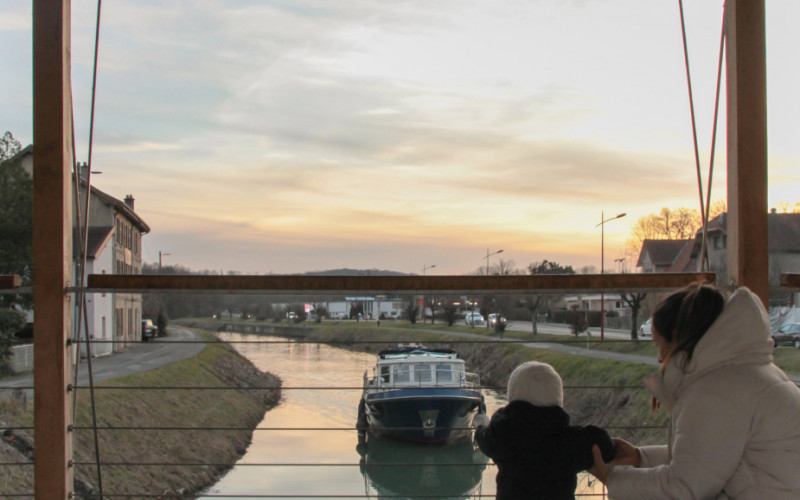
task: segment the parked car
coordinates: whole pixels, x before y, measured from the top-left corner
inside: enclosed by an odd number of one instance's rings
[[[151,319],[141,319],[142,329],[142,340],[147,341],[158,336],[158,332],[157,328],[154,324]]]
[[[648,318],[639,328],[639,337],[652,337],[652,318]]]
[[[479,313],[475,312],[475,313],[468,312],[465,317],[465,324],[470,325],[482,325],[484,321],[483,316]]]
[[[800,323],[788,323],[781,326],[776,332],[772,334],[772,338],[774,346],[783,345],[791,345],[800,350]]]
[[[489,326],[494,327],[498,324],[498,320],[501,325],[507,325],[507,318],[506,318],[500,314],[492,313],[488,315],[487,319]]]
[[[291,311],[287,313],[287,319],[290,321],[296,321],[297,319],[297,315],[295,312],[291,312]]]

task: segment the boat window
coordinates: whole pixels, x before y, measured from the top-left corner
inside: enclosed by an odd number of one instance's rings
[[[415,380],[418,382],[428,382],[432,381],[432,374],[430,365],[417,365],[415,368]]]
[[[395,365],[397,366],[392,366],[393,380],[394,383],[401,383],[410,381],[410,365]]]
[[[380,373],[381,382],[386,383],[388,383],[390,379],[390,370],[388,366],[381,366]]]
[[[453,381],[453,366],[448,364],[437,364],[436,367],[437,382],[449,382]]]

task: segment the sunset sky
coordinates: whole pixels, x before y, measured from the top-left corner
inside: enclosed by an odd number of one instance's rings
[[[385,269],[421,274],[423,266],[437,265],[427,274],[463,274],[485,265],[487,248],[522,267],[544,258],[575,266],[600,265],[600,216],[628,215],[605,225],[605,264],[614,270],[635,219],[665,207],[699,206],[678,0],[271,0],[116,0],[103,2],[93,165],[93,185],[120,199],[130,193],[152,232],[144,237],[144,260],[157,263],[159,251],[170,254],[163,263],[221,271],[292,273],[344,267]],[[800,201],[800,71],[798,63],[800,0],[767,0],[767,29],[770,204]],[[0,133],[10,130],[24,146],[32,142],[31,51],[31,0],[3,0],[0,6]],[[702,166],[708,168],[723,0],[688,0],[685,8]],[[86,162],[96,1],[73,0],[73,83],[78,160]],[[724,96],[712,198],[725,198]]]

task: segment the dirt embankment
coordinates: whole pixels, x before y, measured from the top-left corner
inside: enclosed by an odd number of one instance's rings
[[[165,498],[198,492],[211,485],[240,458],[251,441],[253,431],[267,410],[278,404],[280,397],[280,378],[260,371],[225,344],[209,344],[198,356],[151,371],[114,380],[102,385],[121,388],[95,390],[100,460],[102,468],[103,495],[161,495]],[[74,451],[77,498],[97,498],[98,481],[93,431],[80,428],[91,424],[92,419],[89,395],[81,393],[78,399]],[[33,465],[0,466],[0,495],[33,494]],[[0,442],[0,462],[30,463],[32,454],[25,443],[33,443],[32,431],[6,430]],[[0,434],[6,428],[32,426],[32,414],[8,401],[0,407]],[[140,465],[119,465],[133,462]]]

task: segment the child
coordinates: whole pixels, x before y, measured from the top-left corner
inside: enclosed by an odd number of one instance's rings
[[[597,443],[605,460],[610,461],[616,454],[615,447],[606,431],[594,426],[569,426],[569,415],[563,409],[563,397],[562,380],[556,371],[548,364],[531,361],[518,366],[509,377],[507,395],[509,403],[494,413],[488,426],[482,424],[476,428],[475,439],[482,452],[493,460],[498,467],[496,500],[536,499],[541,500],[574,499],[578,472],[588,469],[593,463],[592,446]]]

